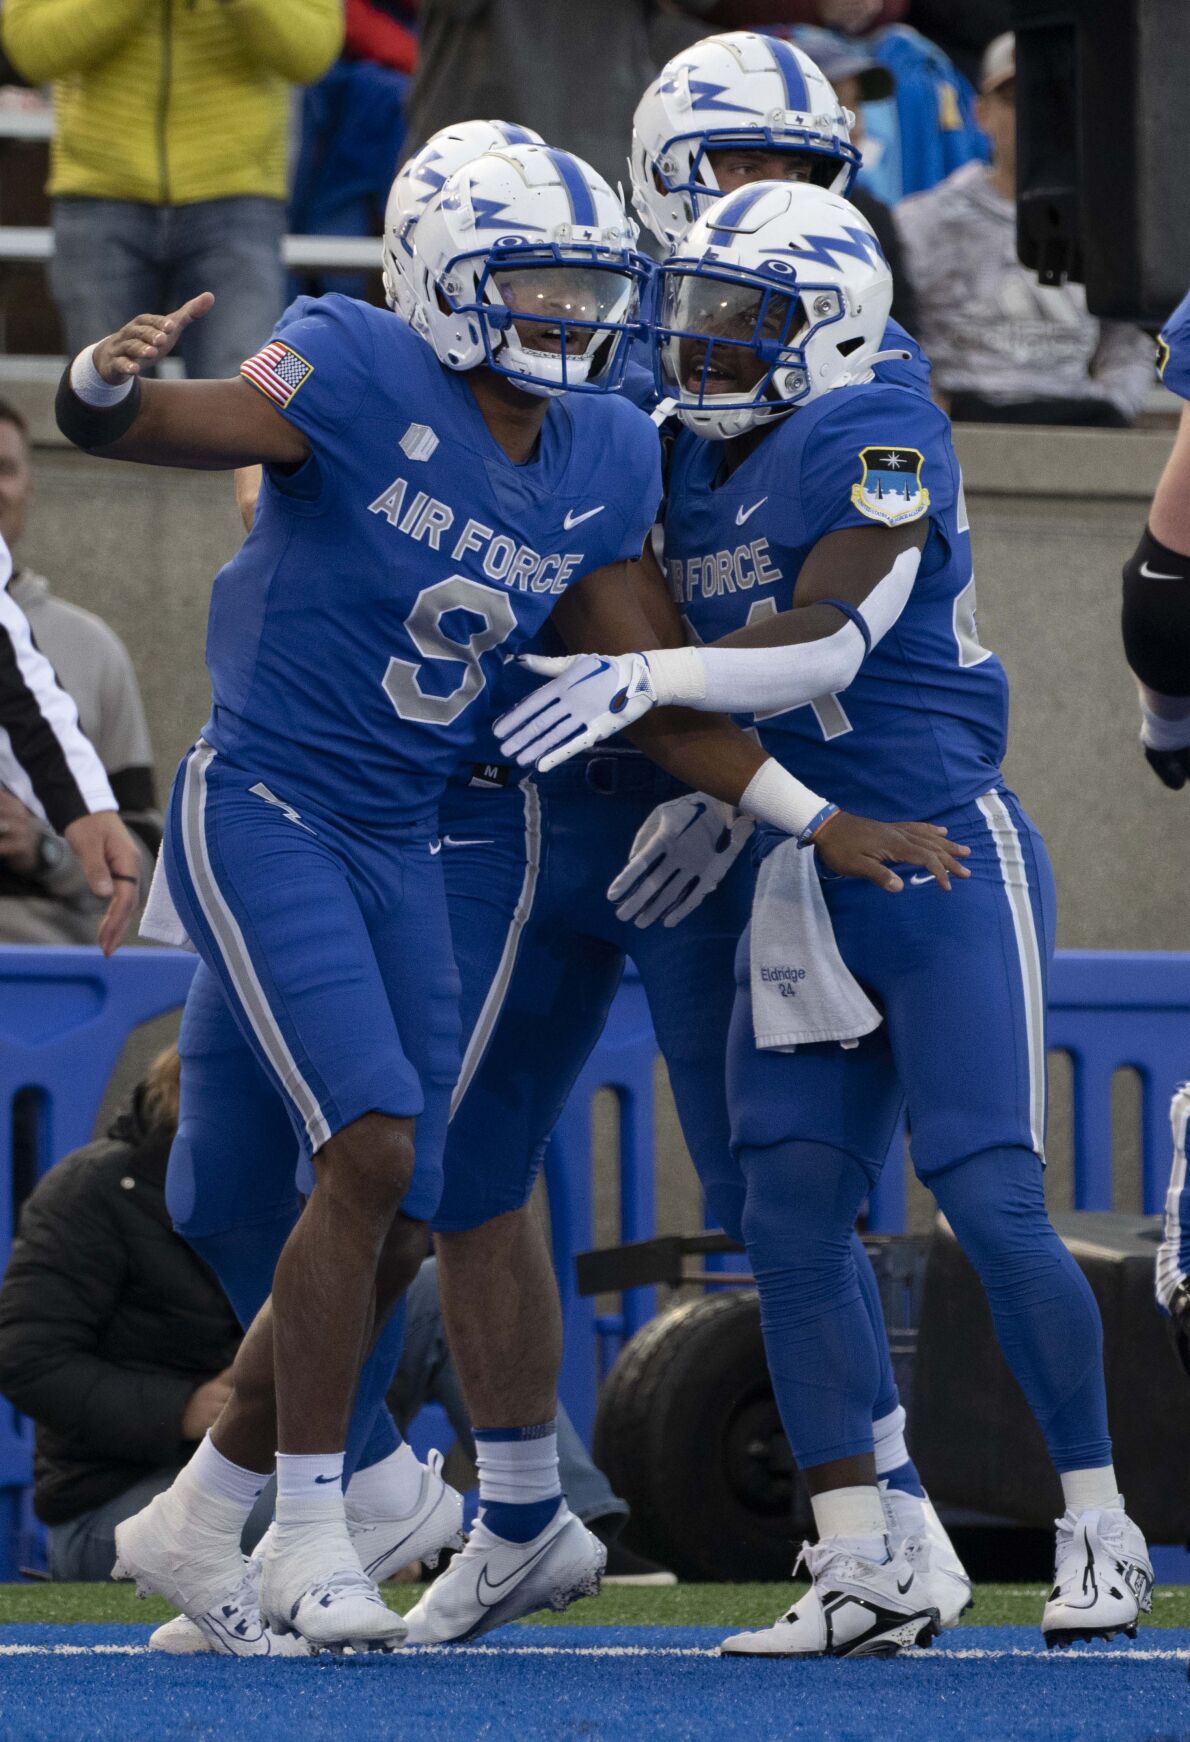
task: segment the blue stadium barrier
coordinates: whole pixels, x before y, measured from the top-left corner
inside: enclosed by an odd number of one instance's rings
[[[577,1294],[573,1257],[596,1244],[592,1104],[599,1091],[607,1089],[617,1098],[619,1119],[619,1239],[624,1242],[648,1239],[655,1233],[655,1135],[654,1074],[658,1050],[645,994],[634,968],[627,969],[601,1039],[581,1074],[547,1148],[545,1170],[552,1238],[561,1297],[564,1353],[559,1393],[581,1436],[590,1444],[599,1385],[622,1345],[656,1313],[656,1290],[650,1287],[624,1291],[620,1313],[598,1316],[593,1300]]]
[[[1177,1085],[1190,1077],[1190,953],[1059,951],[1051,978],[1049,1010],[1049,1047],[1070,1056],[1073,1078],[1074,1208],[1109,1212],[1113,1207],[1112,1128],[1113,1079],[1118,1070],[1135,1070],[1141,1089],[1142,1210],[1148,1215],[1162,1211],[1171,1158],[1170,1100]]]
[[[17,1117],[34,1150],[32,1174],[38,1178],[63,1154],[90,1141],[106,1087],[130,1033],[139,1025],[183,1003],[197,959],[186,951],[129,949],[106,961],[97,948],[0,947],[0,1264],[6,1263],[13,1236],[17,1194],[34,1184],[34,1178],[19,1179],[14,1172],[13,1137]],[[0,1581],[14,1578],[30,1543],[32,1521],[25,1494],[31,1479],[32,1432],[28,1423],[0,1398]]]
[[[132,1029],[182,1003],[196,959],[180,950],[130,950],[106,962],[97,950],[0,946],[0,1264],[12,1243],[15,1193],[30,1182],[13,1178],[13,1107],[35,1131],[37,1175],[68,1150],[89,1141],[109,1077]],[[560,1392],[581,1434],[590,1439],[600,1379],[621,1345],[656,1311],[655,1289],[626,1290],[618,1313],[600,1315],[576,1290],[572,1256],[596,1244],[592,1104],[600,1089],[613,1093],[619,1108],[619,1236],[624,1242],[649,1238],[655,1231],[654,1072],[657,1050],[643,988],[632,970],[627,971],[607,1025],[550,1140],[545,1167],[550,1217],[562,1299],[565,1355]],[[1161,1207],[1170,1154],[1168,1105],[1176,1084],[1190,1074],[1190,954],[1067,952],[1058,955],[1051,983],[1050,1044],[1073,1060],[1075,1203],[1080,1210],[1112,1208],[1111,1123],[1112,1077],[1120,1069],[1135,1069],[1141,1082],[1143,1206],[1150,1214]],[[0,1400],[0,1580],[14,1578],[27,1529],[31,1450],[29,1428]],[[890,1168],[871,1205],[871,1226],[891,1232],[905,1226],[904,1169]]]

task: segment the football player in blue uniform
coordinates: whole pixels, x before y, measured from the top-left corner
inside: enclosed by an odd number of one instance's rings
[[[751,715],[773,756],[874,815],[903,811],[937,820],[970,848],[970,878],[945,900],[929,873],[909,876],[898,900],[876,904],[864,882],[817,876],[800,849],[830,841],[830,808],[766,845],[748,937],[741,944],[728,1073],[733,1143],[745,1180],[744,1232],[760,1294],[767,1355],[789,1440],[810,1489],[820,1541],[805,1551],[812,1589],[772,1628],[724,1642],[733,1655],[884,1654],[932,1637],[939,1619],[915,1567],[914,1545],[889,1545],[873,1454],[872,1407],[879,1381],[878,1352],[856,1277],[850,1230],[908,1111],[914,1161],[983,1281],[1004,1352],[1041,1426],[1064,1492],[1055,1583],[1041,1626],[1050,1645],[1134,1629],[1153,1581],[1143,1537],[1126,1515],[1110,1458],[1098,1309],[1085,1279],[1048,1222],[1043,1195],[1046,977],[1054,930],[1053,883],[1042,841],[1001,776],[1008,692],[1000,662],[978,642],[967,514],[945,415],[919,395],[870,378],[891,298],[890,274],[868,225],[844,200],[813,187],[764,184],[726,196],[694,225],[661,273],[657,341],[660,371],[685,426],[671,457],[665,527],[668,583],[701,646],[528,664],[552,679],[496,725],[507,752],[547,770],[661,703]]]
[[[484,1084],[478,1130],[451,1140],[448,1180],[466,1163],[455,1197],[462,1204],[474,1193],[481,1222],[489,1218],[492,1195],[519,1211],[528,1194],[547,1133],[598,1031],[619,976],[622,956],[601,942],[627,930],[614,920],[604,896],[608,876],[619,867],[663,779],[651,765],[635,758],[643,779],[623,786],[618,830],[587,831],[580,841],[574,823],[565,831],[552,811],[548,855],[562,860],[550,903],[530,904],[522,900],[523,866],[508,870],[525,843],[519,808],[509,828],[509,803],[522,795],[503,795],[489,753],[470,766],[458,789],[465,795],[471,836],[451,836],[449,803],[443,813],[444,860],[456,947],[462,971],[464,1031],[468,1032],[505,992],[500,982],[511,929],[518,963],[532,952],[521,935],[530,905],[542,943],[533,973],[519,982],[536,993],[540,1035],[517,1022],[515,1004],[502,1024],[503,1044],[518,1048],[517,1096],[508,1094],[508,1074],[494,1057]],[[182,1040],[187,1094],[171,1175],[171,1197],[179,1226],[216,1267],[236,1299],[257,1300],[267,1289],[273,1255],[295,1213],[293,1182],[283,1143],[276,1143],[277,1167],[255,1174],[251,1199],[237,1203],[228,1226],[230,1170],[221,1163],[229,1098],[236,1096],[236,1129],[249,1121],[255,1066],[250,1058],[231,1065],[237,1039],[219,1019],[218,998],[200,980],[189,1004]],[[450,1616],[451,1633],[442,1635],[442,1598],[435,1607],[436,1637],[470,1635],[559,1594],[557,1553],[541,1559],[540,1549],[577,1532],[560,1501],[553,1438],[530,1399],[526,1430],[497,1403],[477,1410],[485,1520],[451,1584],[474,1583],[476,1557],[516,1541],[531,1577],[509,1581],[501,1608]],[[417,277],[410,219],[424,205],[422,159],[433,158],[435,171],[465,152],[475,133],[484,134],[503,123],[465,123],[433,141],[399,176],[390,203],[385,277],[391,300],[421,333],[429,332],[428,283]],[[721,1084],[729,1008],[730,960],[745,911],[739,902],[729,928],[718,925],[720,972],[715,987],[721,1014],[716,1045],[705,1050],[705,1071],[685,1065],[716,1117],[714,1159],[721,1172],[728,1170],[727,1127]],[[566,1017],[566,1001],[543,1002],[542,960],[558,956],[567,928],[574,934],[568,966],[595,979],[590,994],[568,999],[578,1005],[577,1018]],[[544,1302],[540,1310],[533,1301],[524,1253],[514,1255],[517,1270],[526,1280],[514,1334],[527,1316],[535,1326],[528,1347],[540,1345],[540,1326],[556,1320],[556,1294],[544,1251]],[[392,1424],[381,1418],[379,1448],[372,1436],[362,1459],[370,1488],[389,1472],[388,1521],[395,1525],[391,1467],[398,1456]],[[505,1270],[496,1264],[480,1280],[496,1297],[482,1318],[499,1320],[498,1304],[508,1293]],[[582,808],[593,822],[600,809],[588,784],[569,794],[563,782],[556,782],[576,818]],[[368,1392],[376,1409],[375,1378],[385,1379],[379,1347],[362,1377],[356,1418]],[[475,807],[494,787],[503,807],[484,816],[488,837],[475,838]],[[524,1383],[525,1349],[513,1359],[499,1348],[516,1377],[510,1381],[497,1359],[495,1383]],[[574,896],[585,892],[595,920],[585,928],[574,916]],[[652,954],[659,964],[674,961],[673,939],[661,932]],[[686,1002],[686,1032],[705,1029],[705,1011]],[[473,767],[484,769],[489,792],[468,789]],[[659,602],[675,640],[680,632],[663,593]],[[421,1495],[408,1495],[425,1506],[431,1500],[424,1475]],[[472,850],[456,867],[455,842]],[[891,1448],[900,1434],[895,1420],[886,1435]],[[351,1519],[356,1481],[348,1487],[348,1515]],[[392,1532],[408,1550],[409,1531]],[[670,986],[676,975],[659,975],[657,984]],[[543,984],[557,987],[556,965]],[[556,1371],[550,1369],[550,1416]],[[563,843],[574,844],[568,860],[562,856]],[[276,336],[287,337],[289,317]],[[738,1223],[738,1202],[728,1207]],[[429,220],[441,226],[440,209]],[[511,1486],[518,1499],[502,1497]],[[420,1637],[416,1616],[411,1637]],[[573,876],[561,877],[568,862]],[[530,1462],[541,1468],[525,1475]]]
[[[546,778],[519,779],[493,741],[448,789],[441,813],[448,898],[463,989],[464,1055],[445,1156],[443,1197],[434,1223],[444,1312],[478,1438],[483,1527],[473,1534],[473,1551],[493,1534],[525,1544],[522,1604],[529,1609],[543,1597],[533,1566],[540,1531],[549,1528],[561,1495],[552,1429],[562,1345],[551,1257],[528,1201],[551,1131],[602,1028],[628,956],[640,972],[683,1129],[714,1220],[739,1237],[744,1184],[730,1151],[723,1067],[734,991],[732,963],[751,899],[752,867],[740,854],[752,824],[699,793],[687,792],[621,740]],[[720,173],[748,181],[772,172],[773,125],[786,124],[774,154],[796,176],[816,171],[850,180],[859,156],[847,140],[847,117],[812,61],[787,45],[742,32],[698,45],[665,70],[686,93],[716,79],[732,143]],[[898,1534],[935,1533],[937,1598],[953,1621],[969,1599],[969,1585],[922,1490],[904,1443],[904,1419],[886,1351],[876,1412],[882,1476],[900,1513]],[[475,1597],[475,1568],[465,1556],[448,1569],[410,1616],[411,1639],[433,1643],[473,1635],[492,1624]],[[417,299],[401,289],[407,261],[432,244],[408,197],[393,191],[403,220],[387,233],[386,256],[389,293],[416,323]],[[874,1329],[886,1349],[876,1280],[857,1240],[857,1258]],[[673,210],[643,203],[633,147],[639,212],[662,241]],[[513,666],[500,690],[507,707],[530,685]],[[693,127],[724,122],[718,114],[694,116]],[[640,382],[628,377],[624,389],[640,399]],[[651,86],[637,119],[656,103]],[[617,877],[631,855],[632,874]]]
[[[135,379],[209,303],[201,297],[173,318],[143,317],[77,359],[59,399],[63,427],[81,445],[117,457],[209,466],[264,462],[268,476],[254,532],[216,582],[207,652],[215,693],[211,720],[175,784],[166,860],[173,902],[315,1158],[318,1185],[279,1262],[272,1304],[244,1339],[232,1403],[177,1488],[123,1528],[122,1567],[199,1615],[235,1587],[234,1521],[279,1443],[277,1533],[262,1570],[262,1608],[317,1641],[391,1644],[401,1636],[346,1538],[339,1478],[345,1424],[363,1352],[424,1251],[424,1221],[436,1205],[447,1107],[457,1068],[457,1001],[436,829],[438,792],[476,730],[475,701],[508,649],[533,634],[574,580],[600,570],[595,593],[626,586],[624,560],[638,554],[657,496],[654,432],[634,409],[606,393],[543,398],[557,388],[612,385],[622,367],[644,271],[614,195],[575,160],[528,145],[501,166],[486,208],[460,188],[452,212],[470,277],[442,288],[431,346],[386,313],[333,297],[247,364],[236,382],[139,384]],[[605,456],[615,446],[634,461],[610,476]]]
[[[806,182],[847,196],[859,172],[862,156],[849,137],[855,117],[840,104],[832,86],[810,56],[789,42],[754,31],[733,31],[702,39],[672,58],[645,91],[635,112],[630,160],[634,207],[642,223],[667,253],[675,247],[691,223],[723,195],[763,180]],[[894,321],[888,322],[877,377],[929,391],[929,364],[916,342]],[[624,386],[630,392],[636,378],[631,366]]]
[[[1190,777],[1190,406],[1183,407],[1175,443],[1156,490],[1142,537],[1123,570],[1123,638],[1128,663],[1138,681],[1142,716],[1141,740],[1146,758],[1160,780],[1173,791],[1182,791]],[[1172,1102],[1173,1164],[1166,1199],[1164,1236],[1156,1262],[1157,1303],[1168,1314],[1180,1360],[1190,1374],[1190,1182],[1187,1177],[1187,1130],[1190,1119],[1190,1083],[1180,1087]],[[1158,338],[1158,369],[1165,386],[1190,403],[1190,293],[1171,316]]]
[[[492,154],[450,180],[433,202],[440,247],[421,281],[426,340],[386,312],[332,296],[247,363],[236,382],[144,384],[136,379],[210,303],[202,296],[171,317],[142,316],[74,360],[59,391],[59,422],[73,441],[101,455],[214,468],[263,462],[267,480],[251,536],[217,580],[207,648],[215,695],[211,719],[175,782],[165,860],[173,903],[313,1157],[316,1187],[279,1260],[272,1299],[244,1339],[226,1412],[173,1488],[120,1529],[118,1568],[200,1619],[235,1586],[240,1523],[279,1444],[277,1521],[260,1575],[264,1618],[319,1645],[391,1648],[405,1633],[363,1571],[346,1529],[341,1483],[346,1422],[364,1354],[424,1250],[424,1223],[438,1200],[447,1103],[457,1067],[457,983],[450,948],[435,818],[441,787],[487,718],[489,678],[552,614],[577,647],[645,628],[635,562],[659,494],[655,432],[632,406],[605,393],[622,370],[644,271],[615,195],[587,166],[532,144]],[[732,727],[675,716],[660,725],[678,774],[709,777],[723,799],[749,808],[775,818],[805,794],[758,747]],[[578,1521],[564,1518],[550,1543],[559,1593],[588,1581],[590,1548]],[[856,850],[880,850],[880,826],[855,820]]]

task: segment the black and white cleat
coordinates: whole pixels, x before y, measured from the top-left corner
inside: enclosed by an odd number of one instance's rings
[[[869,1562],[842,1550],[829,1537],[816,1545],[805,1544],[798,1564],[805,1563],[812,1581],[810,1590],[771,1628],[729,1636],[718,1647],[721,1655],[754,1657],[857,1656],[892,1657],[907,1648],[928,1646],[941,1630],[938,1609],[928,1603],[922,1581],[909,1557],[900,1553],[883,1565]]]
[[[1110,1639],[1121,1633],[1135,1639],[1139,1614],[1150,1611],[1153,1576],[1144,1537],[1121,1506],[1092,1509],[1076,1515],[1068,1511],[1058,1522],[1054,1584],[1042,1617],[1042,1631],[1047,1649],[1063,1649],[1075,1643]]]

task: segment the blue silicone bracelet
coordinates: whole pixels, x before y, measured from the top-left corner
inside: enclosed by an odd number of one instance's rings
[[[797,845],[799,849],[812,845],[815,836],[827,820],[839,810],[838,804],[828,802],[811,820],[797,838]]]

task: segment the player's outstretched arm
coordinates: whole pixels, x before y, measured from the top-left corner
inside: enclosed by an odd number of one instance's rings
[[[228,469],[256,464],[299,465],[311,452],[306,437],[243,379],[164,381],[139,379],[143,372],[170,354],[188,325],[208,312],[215,298],[205,292],[169,315],[142,314],[74,359],[60,382],[56,405],[59,428],[76,445],[101,457],[196,469]]]
[[[745,713],[781,712],[848,689],[869,651],[895,623],[911,594],[928,528],[923,519],[906,526],[847,528],[826,534],[811,551],[798,575],[797,604],[736,632],[709,647],[675,646],[645,642],[651,651],[621,654],[600,642],[598,656],[585,662],[562,662],[526,655],[523,662],[551,680],[508,715],[501,733],[520,760],[538,762],[565,742],[569,756],[632,724],[656,706],[680,706],[708,712]],[[595,577],[588,577],[574,592],[579,596]]]
[[[967,877],[961,862],[969,850],[946,842],[945,831],[927,823],[885,824],[847,814],[804,786],[763,750],[756,740],[723,716],[668,706],[631,724],[629,735],[649,757],[695,791],[706,793],[816,846],[831,869],[842,875],[862,876],[895,893],[903,884],[888,864],[907,863],[930,871],[947,890],[952,876]],[[681,646],[683,628],[655,561],[648,554],[638,562],[616,565],[593,573],[562,596],[552,618],[567,645],[579,651],[595,646],[614,652],[647,641],[667,647]],[[556,728],[547,721],[536,737],[557,745],[552,756],[536,750],[524,759],[545,768],[573,753],[569,737],[553,738]],[[496,724],[510,749],[520,733],[508,723],[549,689],[549,684]],[[574,664],[600,666],[606,656],[588,655]]]

